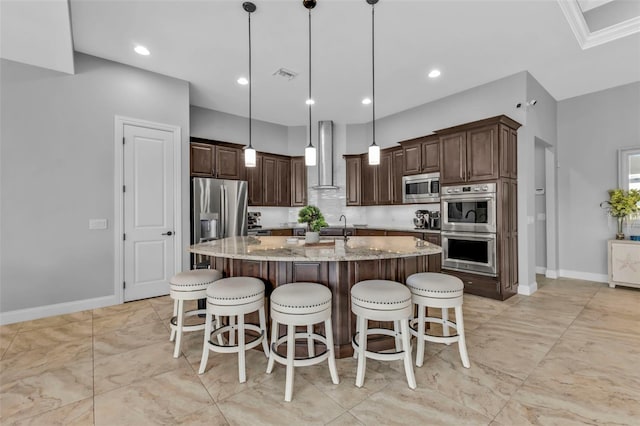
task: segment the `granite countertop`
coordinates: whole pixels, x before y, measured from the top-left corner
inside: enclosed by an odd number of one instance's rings
[[[396,231],[411,232],[434,233],[441,233],[440,229],[417,229],[413,227],[407,226],[387,226],[365,225],[350,225],[346,227],[349,229],[362,229],[381,230]],[[287,225],[271,225],[263,226],[260,228],[256,228],[259,230],[271,230],[294,229],[306,229],[306,225],[300,224],[295,226]],[[342,228],[344,225],[329,225],[329,228]]]
[[[422,246],[417,247],[415,237],[350,237],[346,245],[342,238],[322,238],[321,242],[335,241],[335,244],[318,246],[305,246],[305,239],[296,239],[292,244],[287,241],[292,237],[267,236],[234,237],[193,245],[188,249],[191,253],[217,257],[263,261],[351,261],[422,256],[441,253],[441,247],[421,240]]]

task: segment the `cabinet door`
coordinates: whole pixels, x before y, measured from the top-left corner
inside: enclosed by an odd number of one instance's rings
[[[214,176],[214,145],[211,145],[199,143],[190,143],[190,166],[191,176],[212,177]]]
[[[293,230],[290,228],[286,229],[275,229],[271,230],[271,236],[293,236]]]
[[[441,151],[440,164],[442,164],[440,177],[441,184],[466,183],[466,173],[467,167],[466,160],[467,156],[466,151],[466,132],[460,132],[440,137],[440,147]]]
[[[358,236],[384,236],[386,235],[386,231],[382,230],[370,229],[364,229],[359,228],[355,229],[355,235]]]
[[[442,252],[437,254],[433,254],[428,257],[428,270],[431,272],[440,272],[441,268],[442,260]],[[441,238],[440,234],[428,233],[423,233],[423,239],[428,242],[436,245],[441,246]]]
[[[418,141],[408,144],[403,144],[404,160],[404,175],[409,175],[418,174],[422,172],[422,168],[421,151],[422,144]]]
[[[248,183],[248,204],[251,206],[259,206],[263,205],[263,159],[261,154],[257,153],[256,158],[256,167],[249,168],[245,168],[245,172]]]
[[[368,154],[362,155],[362,193],[361,197],[362,205],[373,205],[377,204],[377,196],[378,192],[377,188],[378,182],[378,165],[368,165]]]
[[[278,201],[277,180],[277,160],[275,157],[264,155],[262,169],[263,167],[263,206],[276,206]]]
[[[501,285],[501,289],[504,298],[507,294],[516,292],[518,283],[518,257],[517,242],[518,238],[517,227],[517,181],[510,179],[505,179],[500,182],[501,188],[500,211],[497,213],[502,216],[501,225],[498,231],[498,242],[499,244],[497,252],[498,258],[496,259],[499,270]]]
[[[422,153],[421,156],[421,167],[423,172],[427,173],[440,171],[440,143],[438,139],[422,143],[421,148]]]
[[[377,167],[378,171],[377,205],[387,205],[392,204],[392,195],[393,185],[392,181],[393,177],[392,171],[393,157],[392,152],[388,151],[383,151],[381,154],[380,163]]]
[[[242,150],[236,148],[224,146],[216,146],[215,158],[216,170],[216,177],[222,179],[227,179],[240,180],[242,173],[242,165],[241,161],[242,157]]]
[[[357,206],[361,205],[361,164],[362,160],[360,156],[355,156],[351,157],[346,157],[346,206]]]
[[[287,207],[291,205],[291,183],[290,160],[279,158],[276,161],[276,173],[277,195],[277,206]]]
[[[293,157],[291,160],[291,206],[305,206],[307,198],[307,172],[305,164],[304,157]]]
[[[467,169],[466,180],[470,182],[494,179],[498,178],[498,163],[499,159],[498,152],[498,127],[494,125],[490,126],[471,130],[467,133]]]
[[[402,196],[402,178],[404,174],[404,149],[399,149],[394,151],[393,152],[392,175],[392,204],[403,204]]]

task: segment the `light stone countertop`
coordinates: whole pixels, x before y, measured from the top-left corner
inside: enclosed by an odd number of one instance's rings
[[[359,225],[348,225],[347,228],[350,229],[376,230],[395,231],[409,232],[426,233],[438,234],[442,231],[439,229],[418,229],[408,226],[385,226],[369,225],[365,226]],[[271,230],[294,229],[306,229],[306,225],[300,224],[296,226],[274,225],[263,226],[256,230]],[[329,225],[329,228],[335,229],[342,228],[344,225]]]
[[[350,237],[346,244],[341,237],[335,239],[335,245],[307,247],[304,239],[297,239],[291,244],[287,240],[292,237],[270,236],[232,237],[194,245],[189,248],[190,253],[208,256],[261,261],[348,261],[369,260],[421,256],[441,253],[442,247],[420,240],[422,246],[418,246],[415,237],[388,237],[384,236],[366,237]],[[330,238],[322,238],[321,242],[334,240]]]

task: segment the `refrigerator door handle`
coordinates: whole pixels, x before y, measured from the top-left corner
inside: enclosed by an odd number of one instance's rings
[[[229,220],[229,203],[228,190],[227,186],[223,186],[224,200],[224,204],[223,209],[225,221],[224,225],[225,227],[225,238],[229,237],[229,225],[230,227]]]
[[[221,184],[220,189],[220,218],[221,216],[220,225],[220,234],[221,238],[226,238],[226,220],[227,222],[226,213],[226,201],[225,186]]]

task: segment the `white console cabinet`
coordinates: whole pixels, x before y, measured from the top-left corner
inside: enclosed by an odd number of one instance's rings
[[[640,242],[628,240],[608,240],[608,270],[609,286],[613,288],[617,285],[640,288]]]

